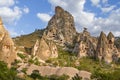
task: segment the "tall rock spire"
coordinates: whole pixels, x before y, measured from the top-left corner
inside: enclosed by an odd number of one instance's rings
[[[74,38],[76,34],[76,31],[73,17],[70,13],[61,8],[62,7],[57,6],[55,9],[55,14],[48,23],[48,25],[45,31],[43,36],[50,40],[54,40],[60,44],[66,44],[64,43],[68,44],[66,43],[71,44],[72,43]]]

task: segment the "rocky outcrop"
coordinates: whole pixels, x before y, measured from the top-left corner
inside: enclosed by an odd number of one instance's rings
[[[50,58],[57,58],[58,56],[57,48],[55,43],[52,41],[47,40],[43,38],[42,37],[39,41],[37,40],[35,45],[34,46],[32,51],[32,55],[36,56],[40,59],[42,60],[46,60]]]
[[[55,14],[48,23],[48,25],[45,31],[44,32],[43,37],[47,38],[45,39],[56,41],[54,42],[58,43],[58,45],[62,46],[72,44],[75,36],[76,35],[76,31],[73,17],[70,13],[61,8],[62,7],[57,6],[55,9]]]
[[[61,8],[62,7],[57,6],[55,9],[55,14],[48,23],[48,25],[46,29],[44,31],[42,37],[38,42],[37,40],[32,50],[32,55],[34,55],[38,57],[43,60],[47,60],[49,58],[56,58],[58,55],[56,44],[60,46],[65,46],[65,47],[69,45],[72,45],[73,43],[74,37],[75,39],[76,33],[75,26],[73,16],[68,12]]]
[[[13,62],[16,57],[15,49],[14,44],[12,40],[9,35],[9,34],[5,28],[4,28],[1,18],[0,21],[0,60],[5,62],[8,63],[9,67],[12,62]]]
[[[21,66],[19,69],[18,67],[18,71],[20,71],[24,68],[28,68],[27,69],[26,73],[29,75],[35,70],[38,70],[41,75],[44,76],[57,75],[58,76],[67,75],[71,78],[69,79],[71,80],[72,77],[76,76],[77,73],[78,75],[78,76],[83,78],[83,80],[86,79],[90,80],[91,73],[86,71],[79,71],[78,69],[71,67],[57,67],[43,66],[29,65],[30,66],[26,65]]]
[[[72,52],[77,54],[79,58],[89,56],[94,56],[95,51],[96,49],[96,45],[97,39],[90,36],[90,34],[87,30],[87,28],[84,28],[83,32],[81,34],[80,32],[77,38],[77,44],[76,42],[75,46],[73,50],[74,51]],[[93,42],[94,42],[94,43],[93,44]]]
[[[98,40],[97,49],[96,50],[97,56],[100,61],[103,60],[108,63],[109,63],[116,59],[118,54],[120,53],[118,51],[114,44],[114,39],[115,41],[114,36],[111,32],[107,35],[109,36],[106,36],[104,32],[101,32],[100,36]]]

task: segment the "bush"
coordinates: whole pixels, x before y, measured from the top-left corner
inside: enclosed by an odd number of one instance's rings
[[[91,75],[92,79],[96,79],[95,78],[98,80],[120,80],[120,69],[116,69],[112,72],[113,71],[109,72],[107,72],[100,70],[102,69],[99,69],[95,70],[95,71],[92,75],[92,77]]]
[[[0,62],[0,80],[13,80],[17,79],[17,75],[16,77],[17,73],[16,70],[17,69],[13,68],[8,69],[7,64],[1,61]]]
[[[59,76],[54,75],[48,76],[41,76],[38,70],[34,70],[30,76],[32,78],[35,80],[37,79],[40,80],[68,80],[69,76],[65,75]]]
[[[69,76],[65,75],[60,76],[52,75],[49,77],[49,80],[68,80]]]
[[[19,53],[16,54],[22,59],[25,59],[27,57],[23,54]]]

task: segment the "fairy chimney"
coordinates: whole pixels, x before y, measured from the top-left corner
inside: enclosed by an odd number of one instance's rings
[[[0,17],[0,60],[5,62],[9,65],[7,66],[10,66],[12,62],[13,62],[16,57],[15,49],[14,44],[12,40],[9,35],[9,34],[5,28],[4,29],[3,23]]]

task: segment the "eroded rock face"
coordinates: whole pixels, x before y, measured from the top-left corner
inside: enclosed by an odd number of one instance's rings
[[[58,45],[64,46],[66,44],[72,44],[75,36],[76,34],[75,26],[73,16],[68,12],[62,9],[61,7],[57,6],[55,9],[55,14],[48,23],[48,25],[45,31],[43,36],[48,39],[51,40],[56,41],[54,42],[58,43]]]
[[[27,66],[29,65],[24,66],[26,65],[22,65],[19,69],[18,67],[18,71],[20,71],[24,68],[28,68],[27,69],[26,73],[29,75],[33,72],[31,71],[38,70],[41,75],[44,76],[57,75],[57,76],[68,75],[69,76],[69,80],[73,79],[71,78],[77,75],[75,74],[78,74],[78,76],[82,77],[83,80],[85,79],[90,80],[91,74],[90,72],[84,71],[79,71],[78,69],[71,67],[57,67],[43,66],[31,65]]]
[[[119,56],[119,53],[115,45],[114,44],[114,35],[110,32],[107,37],[104,32],[101,32],[100,36],[98,40],[97,49],[96,48],[97,58],[98,56],[99,60],[103,60],[108,63],[109,63],[116,59],[117,57],[118,54]],[[115,55],[116,57],[116,58],[114,57]]]
[[[38,41],[37,39],[36,43],[33,48],[33,52],[32,50],[33,54],[32,52],[33,55],[38,57],[39,59],[46,60],[50,58],[57,58],[58,56],[57,48],[54,42],[52,41],[47,40],[43,38],[40,38],[42,39]]]
[[[87,28],[84,28],[83,32],[78,35],[77,40],[77,44],[76,42],[75,46],[73,50],[73,53],[77,53],[77,54],[79,58],[89,56],[94,56],[94,54],[95,52],[97,39],[90,36],[90,34],[87,30]],[[94,42],[94,43],[93,44],[93,42]]]
[[[3,25],[1,18],[0,20],[0,60],[5,62],[9,64],[7,65],[9,65],[13,62],[16,57],[15,49],[14,44],[11,38],[10,37],[8,31],[7,33],[7,29],[6,31]]]

